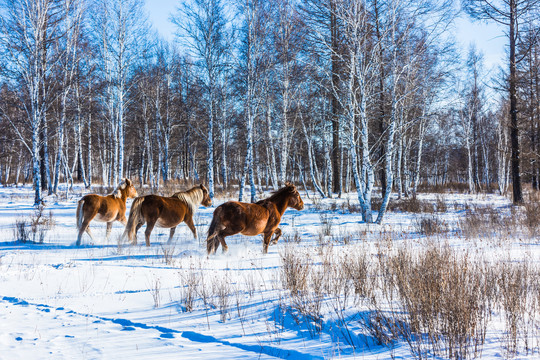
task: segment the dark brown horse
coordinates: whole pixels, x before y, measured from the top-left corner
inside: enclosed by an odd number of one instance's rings
[[[229,249],[225,241],[225,237],[240,233],[244,235],[253,236],[263,233],[263,253],[267,253],[271,240],[272,235],[275,234],[272,244],[276,244],[282,233],[278,227],[283,214],[288,207],[298,210],[302,210],[304,205],[299,193],[294,185],[286,182],[286,186],[277,191],[270,197],[253,204],[234,201],[227,202],[217,207],[213,214],[213,218],[208,232],[207,243],[207,250],[208,254],[214,254],[221,242],[224,253]]]
[[[207,189],[202,184],[184,192],[178,192],[170,197],[164,197],[156,195],[149,195],[140,197],[135,199],[131,208],[127,225],[124,233],[123,238],[127,237],[133,245],[137,243],[136,233],[143,224],[147,223],[145,234],[146,242],[146,246],[150,246],[150,235],[154,227],[170,228],[170,234],[168,243],[170,243],[176,230],[176,226],[182,222],[186,223],[193,233],[196,240],[197,238],[196,229],[193,222],[193,218],[200,204],[206,207],[211,206],[212,202]]]
[[[126,214],[126,202],[127,198],[133,198],[137,196],[137,192],[132,183],[129,179],[123,179],[116,190],[112,194],[105,196],[94,194],[85,195],[78,203],[76,214],[78,231],[77,246],[80,246],[82,234],[86,231],[90,237],[94,240],[89,228],[89,224],[94,218],[98,221],[107,222],[106,238],[108,239],[111,231],[113,222],[118,221],[125,225],[126,221],[125,212]]]

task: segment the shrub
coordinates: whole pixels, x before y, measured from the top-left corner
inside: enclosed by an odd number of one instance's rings
[[[432,203],[428,201],[418,199],[417,197],[412,197],[391,201],[389,202],[387,211],[399,212],[418,213],[434,213],[434,207]],[[379,210],[381,205],[382,201],[381,199],[375,199],[373,203],[373,210]]]
[[[284,250],[280,254],[282,262],[281,277],[284,288],[289,289],[293,294],[306,289],[309,272],[309,263],[295,253],[291,246],[285,246]]]
[[[319,213],[319,216],[321,224],[321,234],[324,236],[328,236],[332,235],[333,219],[333,215],[332,214],[324,213]]]
[[[416,231],[422,235],[431,236],[438,234],[445,233],[447,230],[447,226],[445,222],[435,215],[431,215],[427,216],[416,217]]]
[[[524,204],[524,224],[528,231],[531,237],[535,237],[539,234],[538,231],[540,227],[540,201],[537,196],[531,195],[529,201]]]
[[[15,241],[19,241],[25,243],[30,240],[30,234],[26,220],[22,219],[17,219],[15,223],[15,229],[14,231]]]
[[[20,218],[16,220],[15,225],[14,236],[16,241],[20,241],[24,243],[30,241],[34,243],[43,243],[47,233],[55,224],[51,210],[48,214],[45,215],[44,206],[39,206],[34,212],[30,218],[26,220],[27,219]]]
[[[437,212],[443,213],[447,212],[448,209],[444,196],[443,196],[439,194],[436,196],[436,200],[435,207]]]
[[[430,247],[427,251],[417,254],[405,249],[383,261],[382,265],[387,269],[390,278],[384,283],[388,294],[398,294],[400,310],[392,313],[391,317],[401,336],[405,338],[410,345],[413,352],[419,358],[427,357],[428,353],[435,354],[445,354],[448,358],[462,359],[478,353],[485,339],[487,320],[490,316],[495,290],[495,281],[481,266],[465,257],[460,257],[447,247],[440,248]],[[404,323],[407,326],[397,326]]]
[[[183,305],[186,312],[192,312],[194,308],[194,303],[197,296],[199,283],[202,281],[200,273],[196,272],[192,265],[188,270],[186,274],[181,274],[181,302]]]

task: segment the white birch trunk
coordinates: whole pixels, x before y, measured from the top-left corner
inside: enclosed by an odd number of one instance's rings
[[[417,187],[419,183],[420,177],[420,173],[421,163],[423,151],[423,145],[425,134],[426,121],[423,116],[420,122],[419,136],[418,151],[415,166],[415,170],[413,182],[412,187],[412,194],[415,198],[417,191]]]

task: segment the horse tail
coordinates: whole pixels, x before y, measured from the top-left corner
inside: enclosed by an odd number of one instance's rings
[[[214,253],[217,249],[219,245],[219,241],[216,237],[221,229],[219,227],[221,220],[221,214],[222,210],[221,207],[217,207],[213,214],[212,220],[208,230],[207,240],[207,253],[209,254]]]
[[[132,243],[135,238],[136,234],[137,226],[141,221],[142,215],[141,217],[142,211],[141,213],[142,204],[144,200],[144,197],[137,197],[133,202],[131,207],[129,216],[122,238],[124,239],[127,237]]]
[[[80,200],[79,199],[78,205],[76,211],[76,226],[79,231],[82,226],[82,224],[84,219],[84,215],[82,209],[82,208],[84,204],[84,198]]]

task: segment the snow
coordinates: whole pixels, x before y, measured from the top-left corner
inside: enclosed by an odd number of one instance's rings
[[[311,253],[321,239],[322,219],[330,219],[332,236],[322,239],[331,243],[336,253],[345,252],[352,246],[361,246],[375,255],[375,244],[389,234],[393,242],[419,247],[425,246],[424,237],[416,232],[414,222],[418,215],[389,211],[383,225],[363,224],[359,213],[351,213],[341,206],[348,201],[355,203],[355,194],[348,194],[342,199],[308,200],[303,192],[305,211],[287,210],[282,219],[283,236],[277,245],[271,246],[267,255],[262,255],[262,237],[228,236],[229,253],[207,257],[204,238],[215,207],[227,199],[218,199],[212,208],[200,208],[195,220],[201,239],[196,241],[185,224],[179,225],[172,245],[167,245],[168,229],[153,229],[150,248],[143,245],[144,227],[138,233],[139,245],[117,244],[124,227],[119,223],[114,224],[110,242],[105,242],[105,223],[91,222],[96,243],[92,244],[87,234],[83,235],[83,246],[76,248],[75,209],[83,189],[78,189],[68,197],[46,198],[46,213],[51,210],[55,224],[47,233],[43,244],[15,242],[15,220],[30,218],[34,212],[32,188],[26,186],[0,188],[0,358],[12,359],[133,358],[187,358],[251,359],[290,358],[296,359],[357,358],[367,359],[412,358],[411,350],[403,340],[388,346],[379,345],[359,324],[365,310],[361,307],[348,309],[347,315],[356,346],[352,348],[339,332],[333,317],[324,316],[322,332],[316,334],[309,323],[299,322],[292,312],[283,312],[281,306],[288,301],[288,293],[281,287],[282,253],[288,249],[299,253]],[[520,233],[498,244],[480,240],[471,242],[457,235],[450,239],[450,245],[456,250],[484,252],[494,259],[538,259],[538,244],[533,241],[520,241]],[[471,205],[497,208],[501,212],[510,212],[510,203],[506,198],[495,195],[446,194],[449,211],[442,216],[450,227],[465,215],[464,207]],[[486,358],[504,357],[504,351],[496,320],[489,332],[481,355]],[[221,315],[219,291],[229,292],[226,315]],[[186,303],[190,282],[195,288],[192,313],[187,311]],[[204,291],[211,295],[207,307],[201,295]],[[437,195],[427,194],[421,198],[435,201]],[[537,355],[519,354],[518,358],[533,358]],[[290,240],[296,235],[302,240],[298,243]],[[349,245],[339,240],[348,236]]]

